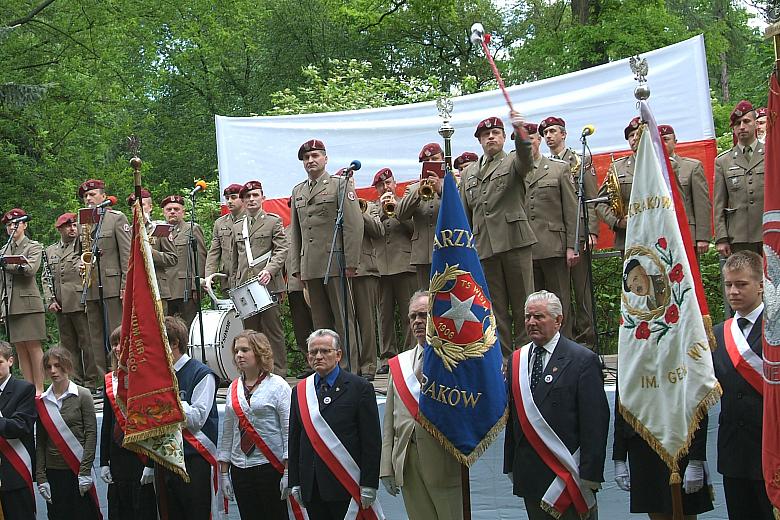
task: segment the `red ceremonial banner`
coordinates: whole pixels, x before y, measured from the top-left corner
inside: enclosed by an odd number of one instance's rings
[[[779,317],[778,313],[777,286],[780,282],[780,266],[778,262],[778,254],[780,250],[780,127],[778,127],[778,116],[780,112],[780,86],[776,74],[772,73],[768,98],[767,125],[765,148],[764,200],[763,235],[765,268],[764,299],[765,305],[763,322],[764,392],[763,436],[763,473],[768,496],[777,511],[780,507],[780,385],[780,335],[777,330]]]

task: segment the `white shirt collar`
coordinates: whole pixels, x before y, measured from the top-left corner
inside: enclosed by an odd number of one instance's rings
[[[740,312],[735,312],[735,319],[742,318],[746,318],[751,324],[755,324],[755,323],[759,316],[764,310],[764,305],[763,300],[756,308],[748,314],[743,316]]]
[[[173,367],[174,371],[178,372],[190,359],[189,355],[185,353],[174,363]]]
[[[551,339],[551,340],[542,346],[545,350],[548,355],[548,357],[551,356],[561,336],[560,331],[558,331]],[[535,349],[536,345],[535,343],[532,343],[533,348],[532,349],[532,354]]]
[[[2,393],[7,385],[11,378],[11,377],[10,373],[0,385],[0,393]]]
[[[59,408],[61,404],[65,397],[69,395],[73,395],[78,396],[78,390],[77,386],[73,381],[69,381],[69,384],[65,392],[58,398],[54,395],[54,384],[50,385],[46,391],[42,394],[41,398],[49,401],[54,404]]]

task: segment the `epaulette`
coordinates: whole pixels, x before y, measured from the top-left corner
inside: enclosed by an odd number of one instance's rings
[[[275,213],[271,212],[266,212],[266,215],[274,217],[278,219],[278,220],[282,220],[281,216]]]
[[[245,214],[242,214],[235,220],[234,224],[238,224],[243,222],[245,219]]]
[[[549,160],[552,162],[560,163],[566,165],[567,167],[570,163],[568,161],[561,159],[550,157],[548,157],[548,161]]]
[[[120,215],[124,214],[121,211],[110,208],[108,208],[108,212]]]
[[[722,152],[715,157],[718,158],[722,156],[726,155],[732,152],[733,151],[733,147],[729,149]]]

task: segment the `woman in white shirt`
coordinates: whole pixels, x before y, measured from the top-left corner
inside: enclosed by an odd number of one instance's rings
[[[273,355],[268,339],[264,334],[251,330],[246,330],[235,337],[232,349],[235,363],[241,375],[229,387],[218,453],[223,494],[229,499],[237,502],[241,518],[287,519],[287,508],[285,502],[287,491],[287,453],[289,413],[291,397],[291,388],[283,378],[272,373],[273,367]]]

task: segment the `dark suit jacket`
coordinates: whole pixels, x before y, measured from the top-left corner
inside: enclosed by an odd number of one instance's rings
[[[373,386],[364,379],[342,369],[328,395],[332,400],[327,406],[320,399],[320,413],[361,469],[360,483],[361,487],[378,488],[381,450],[381,437],[378,410]],[[298,385],[293,393],[290,410],[288,450],[289,462],[289,486],[301,485],[304,502],[311,503],[315,479],[320,497],[326,501],[350,500],[350,496],[316,453],[303,427],[298,402],[298,392],[305,392],[305,380]]]
[[[33,385],[25,381],[17,379],[11,376],[4,390],[0,396],[0,411],[3,416],[0,420],[0,437],[7,439],[20,439],[26,448],[34,465],[36,457],[35,452],[33,430],[37,415],[35,404],[35,389]],[[0,453],[0,480],[3,490],[7,491],[23,488],[27,485],[22,476],[18,474],[12,464]],[[35,470],[33,466],[33,479],[35,475]]]
[[[712,354],[715,374],[723,390],[719,420],[718,441],[718,472],[729,477],[762,480],[762,457],[761,452],[762,440],[763,398],[735,369],[726,351],[723,332],[724,322],[713,327],[717,348]],[[762,355],[762,334],[763,312],[754,325],[747,339],[752,350],[758,354]]]
[[[103,395],[103,419],[100,434],[100,466],[110,466],[113,482],[131,481],[135,482],[140,480],[144,466],[138,454],[124,448],[115,441],[113,432],[116,419],[113,407],[108,398],[104,388]],[[148,466],[153,466],[151,460]]]
[[[580,448],[580,478],[596,482],[602,482],[610,414],[606,396],[598,357],[588,349],[566,338],[562,335],[545,369],[544,375],[533,392],[534,400],[542,415],[572,454]],[[504,473],[513,472],[513,491],[515,495],[531,499],[541,499],[556,475],[544,463],[525,437],[519,424],[510,382],[508,386],[510,416],[505,434],[504,459]],[[510,358],[506,374],[512,374],[515,369]],[[543,379],[550,374],[553,378],[549,384]]]

